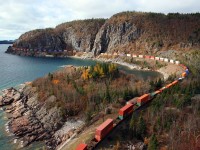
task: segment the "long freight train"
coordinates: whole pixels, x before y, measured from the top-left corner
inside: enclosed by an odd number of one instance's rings
[[[94,149],[109,133],[126,118],[132,114],[136,109],[138,109],[154,98],[156,95],[161,93],[171,87],[177,84],[189,75],[189,70],[185,65],[181,64],[179,64],[183,69],[184,71],[181,76],[181,77],[177,79],[171,83],[151,93],[148,93],[141,96],[135,101],[131,101],[129,102],[119,110],[118,117],[115,119],[108,119],[99,126],[96,130],[94,139],[92,140],[88,143],[87,144],[83,143],[79,144],[76,149],[77,150],[83,150]]]

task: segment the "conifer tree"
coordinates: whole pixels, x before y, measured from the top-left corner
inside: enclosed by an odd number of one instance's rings
[[[137,128],[136,133],[137,131],[137,136],[141,138],[144,138],[144,136],[146,132],[146,124],[142,116],[140,116],[140,117],[137,124]]]
[[[129,127],[131,131],[131,137],[133,138],[136,134],[136,128],[137,118],[135,112],[134,114],[133,112],[132,117],[130,121]]]
[[[158,148],[158,142],[156,137],[155,134],[153,134],[150,139],[150,141],[148,145],[148,150],[157,150]]]

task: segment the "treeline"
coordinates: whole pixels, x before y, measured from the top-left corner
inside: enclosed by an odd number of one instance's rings
[[[0,41],[0,44],[13,44],[14,42],[14,41],[2,40],[4,41]]]
[[[150,17],[161,17],[176,18],[183,18],[191,16],[195,16],[199,17],[200,15],[200,13],[199,12],[195,13],[177,13],[179,12],[175,13],[168,13],[167,15],[163,13],[150,12],[134,11],[126,11],[118,13],[117,13],[111,17],[125,16],[129,16],[132,15],[130,16],[139,15],[146,15]]]
[[[69,22],[65,22],[60,24],[57,26],[55,27],[57,28],[62,26],[66,26],[64,27],[69,26],[70,26],[78,24],[87,23],[87,24],[90,23],[95,23],[93,22],[97,23],[98,22],[102,24],[103,23],[107,20],[103,18],[91,18],[93,19],[88,19],[78,20],[74,20]]]

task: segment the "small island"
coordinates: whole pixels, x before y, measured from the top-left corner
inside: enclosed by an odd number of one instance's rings
[[[13,40],[0,40],[0,44],[12,44],[16,41]]]

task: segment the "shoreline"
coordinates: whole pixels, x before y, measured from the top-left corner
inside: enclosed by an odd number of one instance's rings
[[[93,58],[86,57],[80,56],[69,56],[67,57],[72,58],[84,60],[91,60],[103,62],[109,62],[117,64],[122,66],[127,67],[131,70],[146,71],[153,71],[157,72],[161,74],[163,79],[164,79],[165,82],[167,79],[170,75],[171,74],[167,74],[167,73],[160,70],[161,69],[153,70],[146,68],[141,68],[141,66],[134,64],[129,63],[127,62],[123,62],[122,59],[118,58],[117,59],[109,58],[110,59],[103,58],[105,59],[101,58],[97,58],[99,57]]]
[[[145,71],[154,71],[161,74],[163,76],[161,77],[164,81],[168,80],[166,79],[171,75],[167,73],[160,70],[161,69],[153,70],[152,70],[148,68],[141,68],[141,66],[135,64],[127,63],[129,62],[125,62],[119,57],[121,56],[117,56],[117,58],[100,58],[101,55],[99,55],[96,57],[95,58],[91,52],[86,53],[82,53],[81,56],[77,56],[77,54],[76,54],[72,56],[68,56],[62,55],[54,56],[52,53],[51,57],[47,54],[43,55],[44,54],[39,55],[41,54],[29,55],[23,53],[25,52],[21,51],[18,55],[18,53],[7,52],[6,50],[7,53],[21,56],[27,56],[36,57],[52,58],[72,58],[84,60],[92,60],[102,62],[111,62],[122,66],[127,67],[131,70],[132,70],[136,69],[134,70]],[[61,66],[63,67],[66,65]],[[112,56],[111,54],[110,56]]]
[[[98,57],[94,58],[93,56],[93,58],[81,56],[69,56],[67,57],[72,58],[86,60],[92,60],[102,62],[110,62],[123,66],[127,67],[132,70],[135,69],[135,70],[148,71],[152,71],[160,73],[165,80],[168,78],[169,74],[166,73],[161,70],[157,69],[159,70],[153,70],[146,68],[148,69],[143,68],[138,65],[129,63],[124,61],[120,58],[118,57],[114,59],[115,58],[108,58],[110,59],[104,58],[100,58]],[[27,85],[31,83],[32,82],[24,82],[26,83],[19,84],[15,86],[16,90],[18,86],[19,89],[18,90],[19,92],[21,88],[22,89]],[[9,123],[8,121],[5,125],[5,131],[9,134],[13,134],[10,131]],[[23,144],[20,139],[14,138],[13,141],[14,139],[14,144],[19,143],[20,143],[21,146],[23,146]],[[58,148],[61,147],[66,144],[64,141],[63,145],[58,145],[57,149]],[[5,92],[3,91],[8,89],[4,89],[2,90],[0,90],[1,91],[2,91],[3,94]],[[61,67],[65,67],[70,65],[64,65]],[[69,138],[68,140],[70,140]]]

